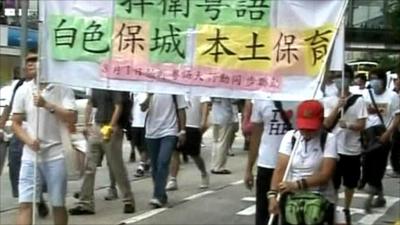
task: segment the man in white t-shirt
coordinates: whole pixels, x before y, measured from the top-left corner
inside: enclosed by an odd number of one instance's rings
[[[205,164],[200,152],[201,148],[202,135],[205,130],[207,126],[208,108],[208,104],[211,100],[207,97],[191,96],[186,98],[189,106],[186,112],[186,137],[187,141],[175,151],[174,151],[171,163],[170,181],[168,183],[166,189],[170,191],[178,189],[177,180],[177,176],[179,171],[180,161],[179,157],[181,153],[189,155],[193,160],[201,173],[201,183],[200,188],[204,189],[208,188],[209,184],[209,176],[206,170]]]
[[[166,187],[169,171],[169,167],[172,154],[176,147],[183,144],[186,138],[186,132],[185,128],[186,120],[185,108],[187,108],[187,104],[183,96],[179,95],[157,94],[149,94],[146,100],[141,105],[142,111],[148,110],[145,126],[146,131],[145,136],[148,149],[150,153],[152,175],[154,186],[153,195],[150,203],[156,208],[164,206],[168,201],[168,197],[166,191]]]
[[[45,182],[49,196],[49,201],[53,208],[53,214],[54,224],[67,224],[68,218],[65,206],[65,201],[67,189],[67,174],[63,147],[61,137],[61,126],[69,126],[75,123],[76,119],[76,106],[73,91],[64,87],[48,84],[37,87],[34,80],[25,83],[18,90],[15,96],[12,112],[13,112],[13,129],[16,135],[25,143],[23,151],[19,182],[19,200],[20,206],[17,220],[17,224],[32,224],[32,204],[34,192],[33,186],[36,183],[38,192],[36,201],[38,202],[42,186],[41,182]],[[36,63],[27,63],[27,73],[33,73],[36,77]],[[34,173],[34,163],[36,156],[38,161],[37,167],[39,184],[35,182],[33,175]],[[22,127],[22,123],[26,117],[26,126]]]
[[[146,147],[145,140],[145,124],[147,113],[147,111],[143,112],[140,108],[140,104],[141,104],[145,101],[147,97],[147,93],[135,93],[133,99],[132,115],[131,132],[131,138],[130,143],[131,141],[132,150],[133,152],[135,147],[137,148],[140,154],[140,161],[138,166],[134,175],[136,177],[144,177],[145,173],[149,171],[150,167],[148,157],[148,151]]]
[[[231,174],[231,171],[225,168],[227,161],[227,156],[232,140],[233,131],[232,133],[234,118],[234,113],[232,109],[232,100],[227,98],[212,98],[212,108],[211,113],[212,115],[213,133],[212,163],[211,173],[216,174]]]
[[[272,176],[276,163],[279,147],[284,134],[291,129],[290,118],[290,111],[284,111],[280,102],[274,102],[270,100],[255,100],[252,108],[251,119],[252,125],[253,127],[250,139],[250,145],[244,181],[247,188],[252,189],[254,181],[253,172],[253,167],[258,156],[257,167],[256,192],[256,208],[255,225],[263,225],[267,224],[269,218],[268,207],[268,201],[264,200],[269,190]]]
[[[386,71],[381,69],[375,69],[370,72],[370,85],[371,87],[366,90],[363,95],[368,105],[368,117],[366,127],[366,129],[378,125],[384,125],[389,128],[395,114],[400,107],[400,100],[398,94],[387,88],[387,80]],[[371,212],[371,207],[380,207],[386,204],[384,197],[382,181],[385,173],[390,146],[388,137],[390,131],[388,128],[380,138],[382,145],[378,150],[375,150],[365,155],[364,167],[365,173],[366,183],[370,186],[368,191],[370,195],[366,201],[364,206],[367,213]],[[374,195],[379,195],[373,202],[372,200]],[[373,102],[374,99],[375,105]]]
[[[336,135],[339,160],[335,171],[334,182],[335,190],[338,192],[343,179],[343,185],[345,188],[345,199],[343,212],[344,212],[347,224],[351,224],[351,217],[350,208],[355,189],[360,178],[361,170],[361,155],[362,149],[360,139],[360,133],[365,127],[366,118],[368,117],[366,104],[362,96],[350,93],[349,88],[354,76],[352,69],[346,65],[345,70],[344,79],[342,79],[342,74],[340,73],[333,77],[333,81],[339,91],[338,96],[332,96],[324,98],[325,107],[324,116],[325,117],[324,126],[334,134]],[[342,84],[344,86],[343,95],[341,98],[342,92]]]

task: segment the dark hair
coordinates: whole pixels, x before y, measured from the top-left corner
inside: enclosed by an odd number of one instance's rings
[[[345,64],[344,68],[345,72],[345,77],[350,78],[352,81],[354,78],[354,72],[351,66],[350,66],[346,64]]]
[[[27,50],[27,54],[38,54],[38,49],[36,48],[30,48]]]
[[[375,68],[371,70],[369,74],[369,78],[371,81],[371,76],[373,76],[373,75],[377,77],[377,79],[379,79],[383,81],[385,89],[387,85],[387,79],[386,70],[385,70],[381,68]]]
[[[357,78],[365,82],[367,81],[367,78],[365,74],[359,74],[355,76],[355,79],[357,79]]]

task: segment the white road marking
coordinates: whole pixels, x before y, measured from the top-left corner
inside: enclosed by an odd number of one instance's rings
[[[400,198],[385,196],[386,202],[386,206],[383,208],[375,208],[371,211],[374,212],[365,216],[357,222],[360,224],[365,225],[369,224],[373,224],[389,210],[394,204],[400,200]]]
[[[183,200],[186,200],[187,201],[196,199],[210,194],[215,193],[215,191],[210,191],[212,190],[208,191],[207,191],[196,194],[188,197]]]
[[[233,186],[242,184],[245,182],[242,180],[241,180],[234,182],[231,183],[229,184]]]
[[[137,216],[132,217],[122,221],[118,224],[122,225],[125,224],[130,224],[138,222],[153,216],[158,214],[167,210],[169,208],[158,208],[160,209],[155,209],[144,213]]]
[[[253,205],[243,210],[236,213],[236,215],[247,216],[251,216],[255,214],[256,209],[256,205]]]
[[[250,202],[255,202],[256,200],[256,198],[254,197],[245,197],[240,200]]]
[[[356,208],[350,208],[351,214],[359,214],[364,215],[358,222],[357,220],[357,224],[362,225],[367,225],[373,224],[389,210],[393,205],[399,201],[400,201],[400,198],[398,197],[389,196],[385,196],[386,202],[386,206],[383,208],[374,208],[372,214],[365,214],[365,213],[364,209]],[[236,213],[236,215],[246,216],[250,216],[255,215],[255,205],[251,205],[251,206]],[[362,193],[355,193],[353,198],[357,198],[366,199],[368,196],[368,194]],[[344,215],[343,217],[340,213],[342,212],[343,208],[344,207],[338,206],[336,208],[336,214],[342,219],[340,220],[344,220]],[[255,202],[255,197],[245,197],[240,200],[247,202]],[[339,193],[339,198],[343,199],[344,197],[344,193],[342,192],[343,193]]]

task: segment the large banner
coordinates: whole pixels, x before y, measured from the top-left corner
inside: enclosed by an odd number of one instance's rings
[[[44,24],[42,56],[42,75],[44,80],[76,86],[80,86],[135,91],[145,91],[165,93],[189,93],[208,96],[258,98],[272,97],[276,99],[289,99],[293,100],[313,97],[321,80],[321,76],[334,41],[347,2],[340,0],[313,1],[287,0],[274,1],[268,0],[136,0],[76,1],[42,1]]]

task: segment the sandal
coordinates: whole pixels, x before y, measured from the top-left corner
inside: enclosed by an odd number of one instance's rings
[[[226,169],[224,169],[219,171],[211,170],[212,175],[213,174],[224,175],[231,174],[231,171]]]

